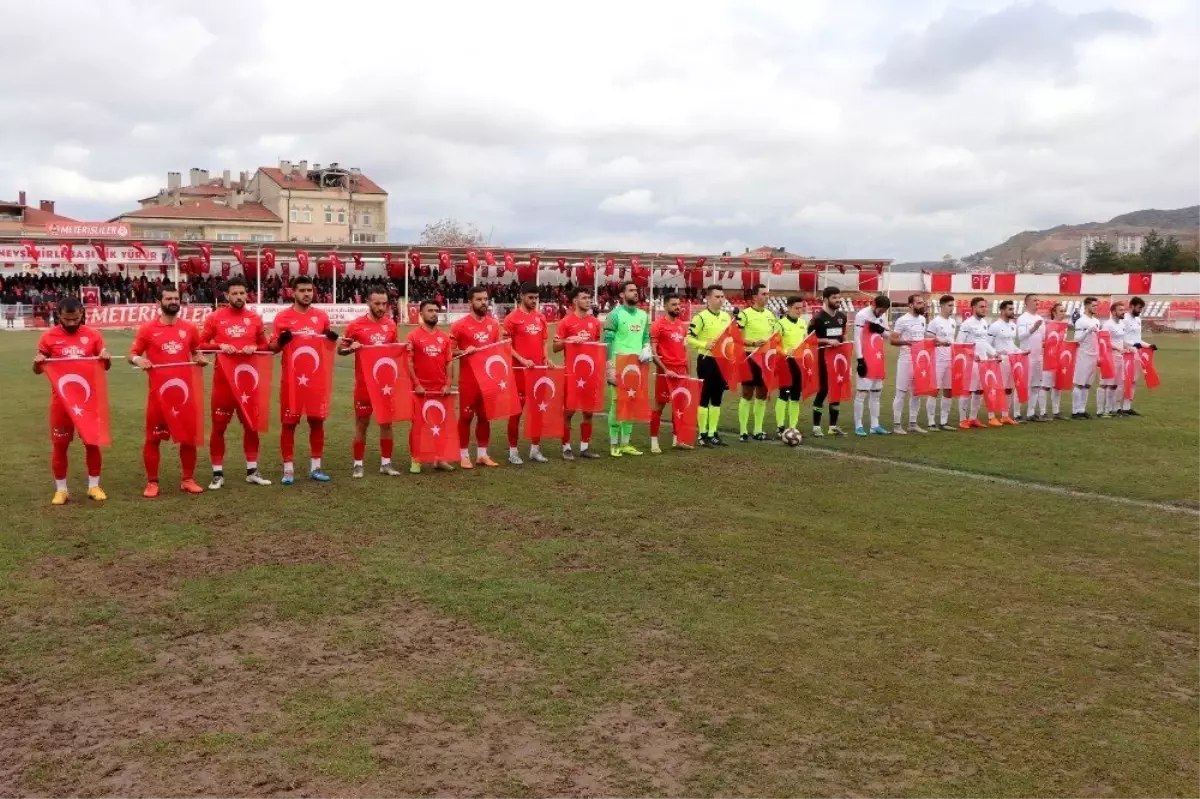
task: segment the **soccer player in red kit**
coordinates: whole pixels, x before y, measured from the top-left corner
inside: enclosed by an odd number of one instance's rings
[[[319,309],[311,307],[315,296],[315,286],[311,277],[297,274],[291,281],[293,304],[276,315],[273,325],[274,337],[271,349],[279,353],[295,336],[324,336],[334,342],[340,338],[331,328],[328,316]],[[281,451],[283,463],[282,485],[294,484],[294,464],[295,434],[301,415],[288,407],[286,386],[290,385],[290,364],[285,357],[282,364],[281,397]],[[331,478],[321,469],[325,432],[323,419],[308,417],[310,452],[310,480],[327,483]]]
[[[482,395],[471,369],[461,369],[459,377],[460,403],[458,425],[458,433],[460,444],[460,466],[464,469],[474,468],[470,458],[468,445],[472,418],[476,418],[476,464],[488,467],[497,467],[497,463],[489,457],[487,450],[490,433],[490,426],[485,411]],[[450,329],[450,336],[456,348],[456,356],[468,355],[476,349],[500,341],[501,329],[495,318],[488,313],[490,299],[486,288],[476,286],[469,290],[469,313],[455,322]]]
[[[584,287],[577,287],[570,292],[571,309],[557,325],[553,346],[553,352],[564,352],[568,343],[597,342],[601,340],[603,331],[599,321],[591,311],[591,291]],[[599,455],[590,450],[590,444],[593,427],[593,413],[583,412],[580,428],[580,450],[579,457],[586,459],[598,459]],[[564,428],[563,459],[570,461],[575,459],[570,440],[570,432],[573,412],[565,409]]]
[[[173,284],[162,282],[159,291],[160,317],[144,324],[138,328],[130,353],[132,363],[140,369],[147,370],[155,366],[194,362],[207,365],[212,362],[198,352],[200,342],[198,330],[194,325],[177,317],[181,307],[179,291]],[[161,460],[160,443],[170,439],[170,434],[159,398],[154,393],[148,393],[145,417],[145,437],[143,449],[143,458],[147,479],[143,497],[152,498],[159,496],[159,469]],[[205,490],[193,480],[198,456],[194,444],[179,444],[182,477],[181,490],[191,494],[200,494]]]
[[[438,328],[439,307],[433,300],[424,300],[419,305],[419,324],[405,339],[411,353],[408,362],[409,373],[415,394],[438,393],[447,395],[452,392],[449,375],[449,367],[453,360],[454,345],[451,337]],[[445,462],[437,462],[434,469],[452,472],[453,466]],[[409,471],[415,475],[421,473],[421,465],[413,460]],[[413,448],[413,440],[416,430],[415,426],[410,429],[410,452]]]
[[[688,358],[686,341],[689,323],[682,319],[682,301],[678,294],[667,294],[663,300],[663,315],[657,317],[651,326],[650,333],[651,346],[656,367],[655,403],[650,422],[651,454],[661,454],[658,437],[661,426],[663,408],[669,407],[671,386],[668,377],[688,375]],[[691,449],[676,440],[673,445],[676,449]]]
[[[225,294],[229,304],[207,315],[200,336],[201,347],[214,348],[225,354],[244,353],[249,354],[267,349],[269,345],[263,321],[257,313],[246,307],[248,292],[246,281],[241,277],[231,277],[225,285]],[[224,486],[223,462],[225,451],[225,431],[236,413],[243,425],[243,448],[246,464],[246,482],[262,486],[271,485],[271,481],[260,476],[257,463],[260,443],[258,432],[243,418],[232,388],[221,369],[217,369],[214,374],[211,397],[211,412],[212,426],[209,443],[213,474],[208,490],[218,490]]]
[[[71,297],[59,301],[56,311],[58,324],[46,331],[39,340],[33,362],[33,373],[42,374],[44,362],[51,359],[100,358],[106,370],[111,369],[111,357],[99,332],[84,325],[84,308],[78,299]],[[67,482],[69,445],[75,434],[75,427],[68,409],[59,398],[57,393],[51,393],[50,420],[52,447],[51,463],[55,486],[52,505],[64,505],[69,499]],[[88,497],[100,503],[108,498],[100,485],[102,457],[99,447],[85,444],[85,454],[88,476]]]
[[[546,343],[548,339],[548,324],[538,308],[538,288],[535,283],[527,282],[520,285],[520,305],[506,316],[503,324],[504,338],[512,342],[515,376],[521,409],[524,410],[526,385],[525,369],[546,365]],[[518,451],[519,430],[522,413],[517,413],[509,418],[507,428],[509,450],[508,463],[515,465],[523,464]],[[534,462],[545,463],[548,459],[540,452],[540,439],[533,439],[531,443],[529,458]]]
[[[339,355],[348,355],[366,346],[378,346],[399,342],[397,327],[389,312],[389,300],[386,288],[374,286],[367,290],[366,297],[368,312],[352,321],[347,327],[339,344],[338,351]],[[371,398],[357,361],[355,367],[354,405],[355,431],[352,447],[353,451],[352,478],[362,478],[364,474],[363,460],[365,452],[366,436],[373,410]],[[395,477],[401,473],[392,466],[393,442],[392,424],[380,425],[380,449],[381,457],[380,474]]]

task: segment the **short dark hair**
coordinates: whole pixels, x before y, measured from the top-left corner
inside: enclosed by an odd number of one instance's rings
[[[377,284],[373,284],[368,286],[363,297],[369,297],[375,294],[382,294],[388,297],[388,291],[383,285]]]
[[[637,282],[630,280],[622,281],[619,289],[619,293],[624,293],[629,286],[633,286],[637,289]]]
[[[939,299],[939,305],[956,302],[954,296],[949,294],[944,294]]]
[[[240,286],[248,289],[248,284],[244,277],[240,276],[234,276],[226,280],[224,286],[223,290],[227,292],[231,288]]]
[[[63,313],[70,313],[78,311],[83,312],[84,308],[83,304],[77,297],[69,296],[59,300],[56,307],[56,313],[60,315]]]
[[[573,301],[582,294],[586,294],[591,296],[591,289],[585,286],[577,286],[569,292],[568,297],[569,300]]]
[[[425,299],[420,302],[418,310],[421,311],[428,305],[432,305],[440,309],[440,307],[436,301],[432,299]]]
[[[907,303],[910,307],[914,304],[916,299],[922,297],[922,294],[916,293],[918,294],[913,294],[908,296]]]
[[[521,295],[530,294],[538,294],[539,289],[536,283],[527,281],[520,284],[519,288],[519,292]]]
[[[1139,296],[1134,296],[1129,300],[1129,304],[1131,307],[1136,306],[1141,307],[1145,307],[1146,303],[1145,303],[1144,299]]]
[[[977,296],[971,299],[970,305],[973,309],[979,302],[986,302],[985,297]]]
[[[681,294],[673,293],[668,293],[662,296],[662,301],[664,305],[668,302],[672,300],[682,300]]]
[[[795,295],[787,297],[786,302],[786,306],[790,306],[799,303],[805,302],[804,298],[800,296]]]
[[[724,291],[724,287],[719,284],[712,284],[707,286],[705,290],[705,295],[710,296],[717,291]]]
[[[298,275],[293,276],[290,282],[290,288],[294,290],[302,285],[315,285],[313,278],[307,275]]]
[[[1002,300],[999,306],[999,311],[1004,311],[1005,309],[1013,307],[1014,304],[1012,300]]]
[[[1036,298],[1037,294],[1031,293],[1024,296],[1023,302],[1028,306],[1031,298]]]
[[[768,289],[767,285],[760,283],[755,285],[754,285],[752,289],[752,293],[756,294],[760,291],[764,289]]]
[[[161,282],[158,288],[157,295],[158,299],[161,299],[166,292],[178,292],[178,287],[173,283],[165,280]]]
[[[476,285],[471,287],[468,291],[468,299],[473,299],[474,296],[480,293],[487,294],[489,293],[487,287]]]
[[[1084,298],[1083,302],[1085,306],[1090,303],[1098,302],[1098,298],[1094,296],[1089,296]]]
[[[827,300],[830,298],[841,294],[841,290],[837,286],[827,285],[822,292],[822,297]]]
[[[873,303],[873,307],[884,310],[891,308],[891,300],[885,295],[879,294],[875,296]]]

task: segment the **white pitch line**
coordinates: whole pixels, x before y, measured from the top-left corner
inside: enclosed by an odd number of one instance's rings
[[[1200,517],[1200,509],[1183,506],[1086,491],[1043,483],[1016,479],[913,462],[847,452],[826,447],[809,445],[797,449],[854,461],[900,467],[930,473],[989,482],[1087,500],[1098,500],[1151,510],[1186,514]]]

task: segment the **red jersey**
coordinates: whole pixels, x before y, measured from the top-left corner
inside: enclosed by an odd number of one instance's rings
[[[302,313],[296,310],[294,305],[279,312],[274,318],[272,341],[276,341],[280,333],[287,329],[295,336],[317,336],[325,334],[330,328],[328,316],[321,310],[310,306],[308,310]]]
[[[201,344],[205,346],[229,345],[239,349],[250,347],[264,351],[268,345],[264,322],[258,314],[248,308],[239,311],[227,306],[214,311],[206,317],[200,335]]]
[[[82,358],[99,356],[104,347],[104,341],[99,332],[83,324],[70,334],[58,324],[41,335],[37,347],[37,352],[48,358]]]
[[[475,318],[471,313],[453,323],[450,329],[450,336],[458,350],[465,350],[471,347],[480,347],[500,341],[501,327],[494,317],[487,315],[481,320]]]
[[[548,338],[548,326],[544,316],[538,311],[527,311],[519,307],[505,317],[503,328],[506,335],[511,340],[514,352],[536,365],[546,365],[546,342]]]
[[[423,326],[419,326],[408,334],[406,341],[411,347],[411,361],[418,384],[427,391],[439,391],[449,384],[448,367],[453,357],[451,337],[441,330],[436,328],[431,332]]]
[[[163,365],[189,362],[200,345],[199,333],[195,325],[182,319],[177,318],[173,325],[164,324],[160,318],[144,324],[138,328],[130,353],[135,356],[144,356],[154,365]]]
[[[557,324],[555,337],[557,341],[562,342],[577,336],[583,336],[585,341],[601,341],[602,327],[597,317],[591,314],[581,318],[573,310]]]
[[[355,341],[365,346],[395,343],[399,341],[397,327],[394,321],[386,315],[382,321],[376,321],[371,314],[367,313],[355,319],[347,326],[343,337],[351,341]]]
[[[652,323],[650,331],[652,351],[672,372],[687,373],[688,357],[686,346],[686,339],[688,332],[688,322],[681,319],[672,320],[664,313]]]

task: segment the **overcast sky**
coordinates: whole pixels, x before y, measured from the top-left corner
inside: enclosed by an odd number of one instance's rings
[[[47,0],[1,6],[9,78],[1,82],[0,198],[55,199],[61,213],[86,220],[112,217],[164,184],[166,171],[249,169],[286,159],[357,166],[389,190],[393,241],[412,241],[424,223],[447,215],[478,225],[498,245],[711,252],[772,243],[814,256],[925,259],[977,251],[1024,229],[1100,219],[1144,207],[1172,208],[1196,203],[1200,192],[1200,21],[1195,0],[1056,0],[1052,2],[889,0],[609,0],[605,2],[307,2],[303,0]]]

